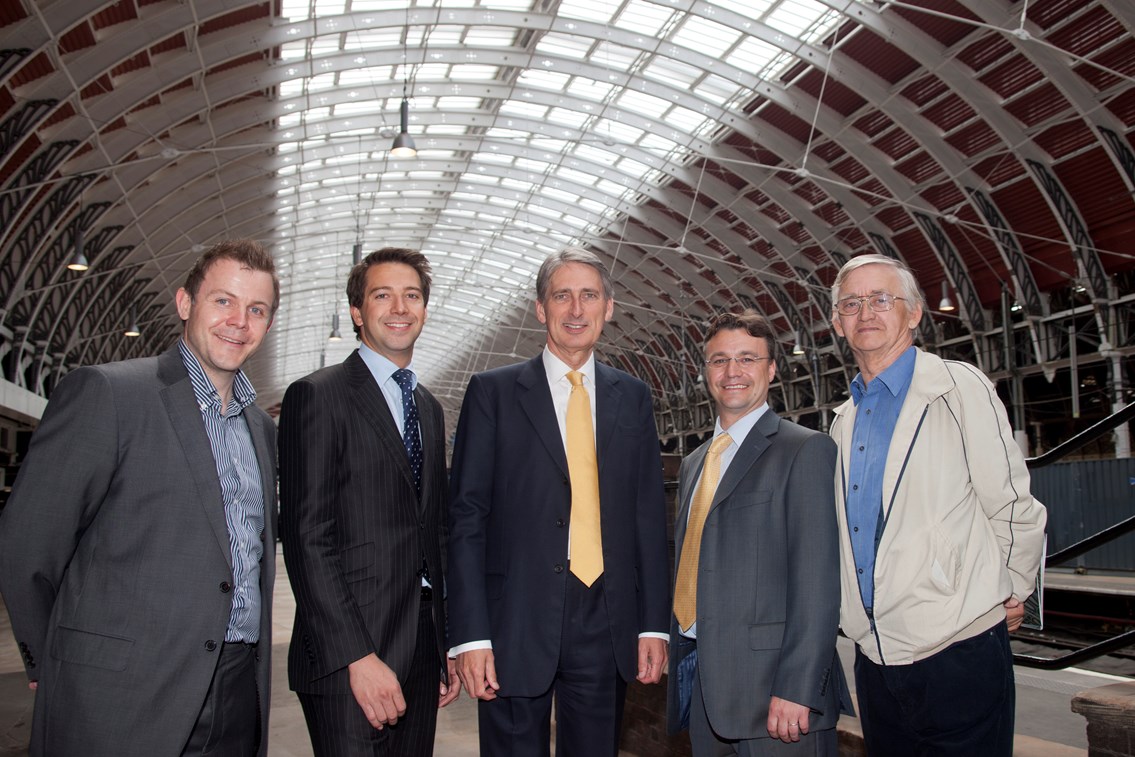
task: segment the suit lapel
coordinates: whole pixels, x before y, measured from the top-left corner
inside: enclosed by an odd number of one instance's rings
[[[724,498],[728,497],[760,457],[771,445],[769,437],[776,433],[781,419],[769,408],[761,417],[747,435],[719,483],[711,506],[711,510],[719,505]]]
[[[568,474],[566,454],[549,388],[541,354],[530,360],[517,378],[519,403],[549,454],[559,467],[566,478]]]
[[[701,474],[706,454],[710,445],[711,440],[704,443],[692,452],[685,463],[687,475],[680,476],[680,486],[675,525],[675,547],[679,555],[683,545],[685,532],[687,525],[694,486]]]
[[[422,477],[419,508],[424,509],[426,503],[430,501],[433,484],[433,478],[429,473],[433,468],[434,463],[433,459],[436,441],[434,431],[437,424],[433,403],[426,400],[428,394],[423,386],[419,383],[415,390],[415,401],[418,408],[422,447]],[[407,462],[407,471],[409,466]]]
[[[415,485],[406,455],[404,444],[385,398],[366,364],[356,350],[344,362],[348,378],[355,400],[355,406],[377,432],[381,445],[395,462],[411,487]]]
[[[618,385],[618,373],[596,361],[595,392],[597,432],[596,437],[596,448],[598,468],[601,473],[607,460],[613,457],[609,452],[613,433],[618,420],[621,396],[621,392]]]
[[[159,378],[165,386],[161,389],[160,394],[176,438],[185,456],[189,472],[194,481],[206,519],[214,533],[220,549],[231,569],[232,565],[231,551],[222,495],[216,463],[193,388],[178,347],[176,345],[159,357]]]

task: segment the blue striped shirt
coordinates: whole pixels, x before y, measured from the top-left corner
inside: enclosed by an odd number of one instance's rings
[[[260,630],[260,563],[263,553],[264,495],[260,470],[248,425],[243,410],[255,401],[256,393],[242,370],[234,376],[232,397],[227,408],[222,408],[220,396],[195,356],[181,339],[178,346],[188,372],[212,450],[220,483],[233,569],[232,606],[224,641],[257,643]]]

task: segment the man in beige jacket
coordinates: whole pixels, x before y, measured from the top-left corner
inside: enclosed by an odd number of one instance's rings
[[[1046,511],[1030,494],[1027,468],[993,384],[973,365],[943,359],[913,347],[913,332],[923,314],[923,298],[912,274],[902,262],[878,254],[854,257],[838,273],[833,288],[833,327],[850,345],[860,370],[851,387],[851,399],[838,408],[831,432],[839,448],[835,486],[841,550],[841,629],[856,642],[855,679],[866,750],[874,757],[920,754],[1011,757],[1015,695],[1009,635],[1023,619],[1022,602],[1032,593],[1042,554]]]

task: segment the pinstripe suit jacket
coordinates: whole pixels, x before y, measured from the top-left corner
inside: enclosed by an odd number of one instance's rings
[[[421,498],[416,492],[401,436],[380,389],[357,350],[340,365],[328,367],[293,383],[286,392],[280,418],[281,528],[284,556],[297,607],[288,661],[290,687],[297,692],[314,694],[350,692],[347,665],[373,652],[404,682],[415,650],[421,584],[419,573],[424,555],[434,587],[443,586],[442,524],[446,498],[444,418],[438,401],[420,384],[414,392],[420,418],[423,453]],[[440,680],[444,680],[443,634],[445,628],[441,590],[433,598]]]
[[[186,743],[208,692],[231,611],[231,555],[220,484],[212,450],[184,363],[176,345],[161,356],[78,369],[67,375],[53,394],[0,521],[0,585],[31,680],[38,678],[31,755],[110,757],[178,755]],[[244,411],[256,453],[265,498],[258,675],[263,733],[267,734],[271,605],[275,560],[275,427],[266,413],[252,405]]]

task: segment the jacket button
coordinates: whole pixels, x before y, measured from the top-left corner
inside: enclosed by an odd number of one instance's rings
[[[565,522],[563,518],[560,518],[556,520],[555,525],[560,528],[564,527],[565,526]]]
[[[555,573],[559,574],[563,572],[564,568],[565,567],[561,564],[555,564],[553,569]]]
[[[221,593],[229,593],[232,587],[230,583],[226,581],[222,581],[219,586]]]
[[[215,651],[217,647],[216,641],[212,640],[207,640],[204,645],[205,649],[210,652]]]

